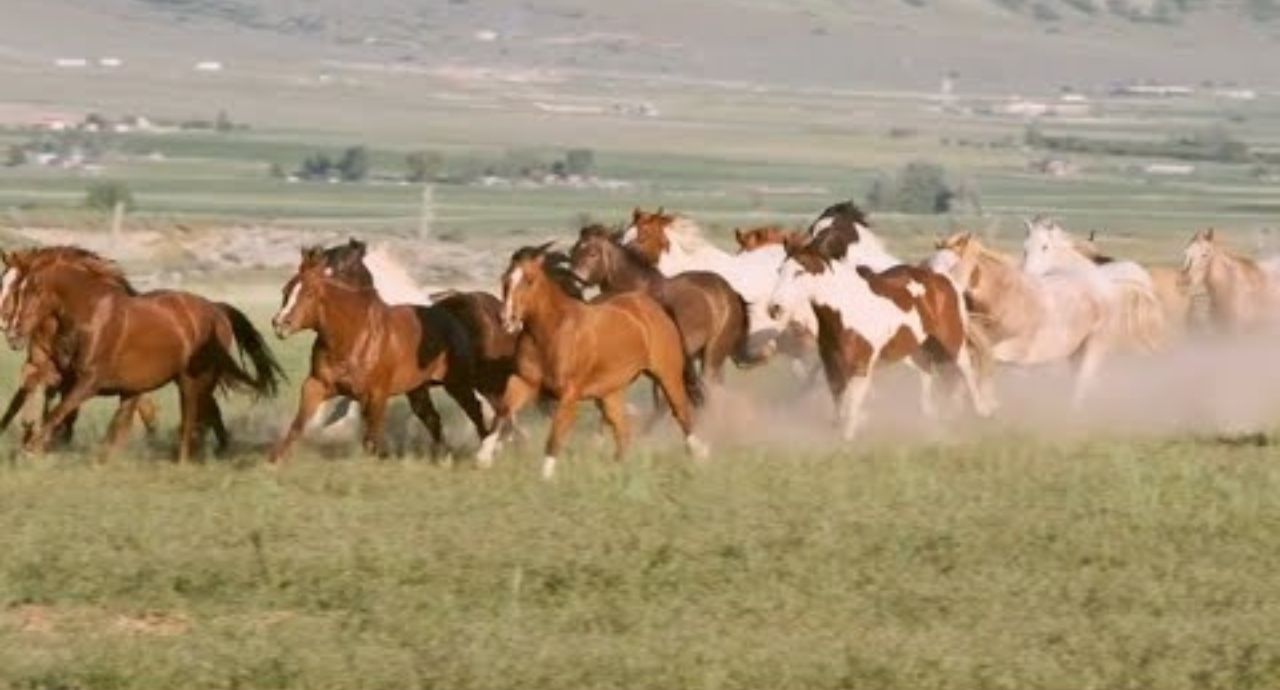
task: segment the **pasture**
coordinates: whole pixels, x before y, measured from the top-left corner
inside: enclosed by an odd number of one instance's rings
[[[729,376],[754,402],[750,418],[716,420],[713,460],[694,464],[682,454],[670,424],[639,441],[627,465],[611,463],[594,412],[582,414],[555,482],[535,478],[545,424],[533,416],[529,446],[504,452],[491,471],[432,463],[416,454],[380,462],[360,457],[354,444],[302,447],[284,470],[263,467],[266,450],[293,409],[311,341],[308,334],[272,343],[291,379],[276,401],[231,400],[227,421],[236,440],[229,458],[179,469],[168,463],[176,414],[172,391],[160,394],[163,434],[154,447],[136,429],[130,451],[103,468],[89,463],[111,407],[91,403],[73,449],[38,459],[20,455],[9,438],[0,451],[0,688],[804,687],[880,688],[1264,688],[1279,685],[1280,479],[1268,416],[1255,435],[1220,435],[1195,421],[1196,405],[1271,387],[1269,370],[1239,372],[1210,393],[1195,387],[1198,357],[1130,376],[1150,393],[1100,402],[1085,433],[1045,433],[1069,413],[1044,401],[1036,381],[1014,381],[1013,423],[984,425],[953,437],[900,431],[841,446],[827,423],[830,401],[792,405],[796,383],[777,370]],[[459,170],[513,155],[558,155],[567,146],[593,146],[599,175],[631,185],[618,190],[438,184],[433,241],[484,257],[483,265],[455,267],[467,285],[497,290],[497,267],[516,246],[555,236],[570,240],[581,217],[619,221],[636,205],[665,205],[703,220],[727,247],[732,226],[779,220],[800,224],[834,199],[863,196],[874,177],[916,158],[935,160],[978,187],[984,216],[875,215],[878,229],[904,257],[922,258],[937,234],[968,226],[1012,250],[1024,215],[1050,212],[1120,256],[1175,264],[1192,231],[1214,224],[1240,249],[1254,252],[1275,215],[1274,180],[1240,164],[1197,163],[1194,174],[1170,178],[1140,171],[1150,159],[1096,154],[1071,155],[1080,172],[1060,179],[1029,171],[1023,119],[943,112],[930,95],[772,90],[654,80],[452,86],[420,76],[342,71],[332,86],[298,85],[298,75],[270,73],[242,83],[218,82],[186,104],[167,97],[190,86],[163,80],[126,89],[73,76],[53,85],[81,96],[66,106],[182,117],[223,107],[254,125],[248,132],[115,135],[102,175],[128,182],[139,202],[125,229],[195,227],[214,233],[353,233],[371,240],[413,237],[421,191],[415,185],[291,183],[266,177],[270,163],[292,166],[313,150],[370,145],[374,171],[396,172],[408,151],[437,148]],[[1107,100],[1096,117],[1048,122],[1049,134],[1158,140],[1222,125],[1260,152],[1280,148],[1280,99],[1265,94],[1253,103],[1227,103],[1214,98]],[[25,166],[0,170],[6,244],[26,244],[50,227],[98,236],[106,219],[78,208],[90,176]],[[288,247],[289,262],[186,275],[190,256],[130,253],[125,268],[148,275],[160,261],[175,274],[153,280],[234,301],[265,331],[297,254]],[[660,118],[531,113],[547,89],[568,100],[634,92],[656,103]],[[460,459],[476,444],[451,403],[441,403]],[[39,75],[15,74],[13,99],[34,98]],[[21,360],[6,348],[0,359],[4,395]],[[0,145],[25,141],[30,131],[6,127]]]

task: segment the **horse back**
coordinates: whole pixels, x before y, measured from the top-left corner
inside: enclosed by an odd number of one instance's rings
[[[925,267],[901,264],[878,272],[863,266],[858,266],[858,272],[867,282],[873,293],[890,300],[905,312],[916,311],[920,317],[922,326],[927,334],[951,350],[958,348],[965,336],[965,323],[964,316],[966,307],[962,294],[954,282],[946,276]]]

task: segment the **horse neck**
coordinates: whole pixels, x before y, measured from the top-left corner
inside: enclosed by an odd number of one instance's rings
[[[642,290],[647,291],[659,285],[664,278],[663,274],[658,269],[643,262],[624,248],[611,243],[607,249],[608,263],[601,285],[602,290],[610,293],[634,290]]]
[[[858,264],[864,265],[876,271],[882,271],[904,263],[886,249],[881,239],[865,228],[860,228],[860,237],[858,242],[849,244],[848,258]]]
[[[979,287],[967,290],[981,311],[994,314],[1017,305],[1034,299],[1035,287],[1035,279],[1013,265],[1009,260],[990,250],[980,248],[975,269],[983,274]]]
[[[364,288],[356,288],[328,283],[318,303],[316,332],[330,350],[340,355],[345,355],[355,349],[363,336],[371,327],[382,323],[390,307],[385,303],[375,290]]]
[[[55,316],[61,326],[67,323],[89,323],[102,299],[114,296],[130,296],[130,292],[123,286],[104,279],[88,271],[72,267],[51,267],[52,275],[46,279],[50,287],[50,292],[56,296]]]
[[[562,322],[577,310],[581,309],[585,306],[567,294],[548,277],[544,276],[537,293],[531,300],[522,318],[525,330],[531,335],[535,342],[547,344],[552,342]]]

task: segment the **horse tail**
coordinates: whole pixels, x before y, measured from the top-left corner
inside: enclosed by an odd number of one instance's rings
[[[225,314],[230,323],[240,358],[238,362],[224,347],[217,348],[226,356],[224,362],[224,371],[229,374],[234,383],[239,383],[261,396],[273,397],[277,394],[280,382],[286,378],[284,371],[259,331],[254,327],[246,315],[229,304],[218,302],[217,307]],[[241,363],[247,358],[252,365],[254,374],[250,376]]]
[[[749,306],[741,294],[734,290],[733,295],[738,312],[737,318],[738,322],[738,339],[733,351],[732,358],[736,366],[743,369],[757,363],[750,350],[751,325],[750,321]]]

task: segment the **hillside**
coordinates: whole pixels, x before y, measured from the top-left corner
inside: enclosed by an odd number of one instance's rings
[[[957,72],[968,87],[992,89],[1024,88],[1070,83],[1092,85],[1131,79],[1237,81],[1268,85],[1280,79],[1261,56],[1275,55],[1280,27],[1276,0],[955,0],[718,0],[691,4],[682,0],[652,0],[642,3],[593,3],[582,0],[443,0],[367,0],[359,3],[331,0],[7,0],[5,22],[0,25],[0,60],[47,60],[71,51],[108,51],[137,59],[216,56],[226,59],[389,61],[404,64],[458,63],[856,88],[933,88],[942,73]]]

